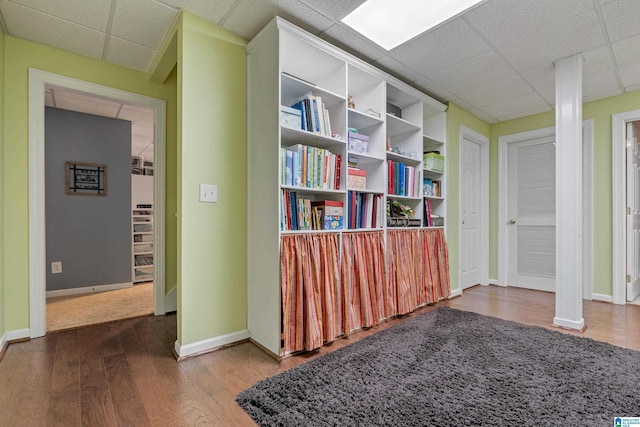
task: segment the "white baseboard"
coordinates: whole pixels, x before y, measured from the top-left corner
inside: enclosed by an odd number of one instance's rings
[[[130,288],[133,286],[133,282],[126,282],[124,283],[112,284],[104,285],[100,285],[78,288],[74,288],[58,290],[48,291],[46,293],[47,298],[73,295],[93,293],[109,291],[121,289]]]
[[[613,297],[610,295],[594,293],[592,295],[592,300],[595,301],[599,301],[612,303],[613,301]]]
[[[5,333],[1,336],[0,337],[0,356],[4,350],[7,343],[8,342],[6,333]]]
[[[175,351],[179,359],[198,354],[211,351],[223,346],[248,339],[250,336],[248,329],[236,332],[184,345],[180,345],[177,340],[175,343]]]
[[[12,331],[8,331],[5,333],[6,341],[9,342],[16,340],[24,339],[26,338],[30,338],[30,332],[28,328],[17,330]]]
[[[583,318],[579,321],[557,317],[554,317],[552,326],[555,326],[575,330],[584,330],[585,324]]]
[[[177,288],[173,288],[165,297],[164,304],[165,305],[164,310],[164,314],[177,311]]]
[[[462,295],[462,290],[461,288],[457,288],[459,289],[452,290],[450,294],[449,299],[457,297]]]
[[[492,279],[490,278],[488,282],[489,285],[495,285],[499,286],[498,280],[496,279]]]

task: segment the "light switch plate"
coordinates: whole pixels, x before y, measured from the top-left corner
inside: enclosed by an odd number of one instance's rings
[[[213,203],[217,202],[217,185],[211,184],[200,184],[200,202],[206,202]]]

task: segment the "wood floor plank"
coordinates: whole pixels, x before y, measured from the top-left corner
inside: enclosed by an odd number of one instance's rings
[[[81,421],[83,425],[92,426],[110,426],[117,425],[115,410],[113,405],[103,362],[102,343],[102,336],[87,328],[77,330],[78,337],[80,358],[81,408]]]
[[[56,426],[80,425],[80,382],[79,361],[77,335],[75,331],[64,332],[59,334],[56,345],[56,351],[52,374],[49,400],[47,414],[47,425]]]
[[[171,353],[176,337],[176,315],[141,318],[48,335],[44,338],[10,345],[0,365],[0,426],[90,425],[173,426],[207,425],[220,426],[255,426],[255,422],[234,402],[237,393],[258,381],[354,342],[435,308],[426,307],[401,319],[395,319],[340,339],[318,350],[290,357],[278,362],[250,343],[243,343],[177,363]],[[466,289],[461,297],[442,302],[437,306],[448,306],[527,324],[551,328],[555,307],[555,294],[522,289],[491,286]],[[584,301],[584,316],[588,327],[584,334],[566,332],[640,350],[640,307],[628,305],[622,306],[598,302]]]
[[[116,412],[119,424],[129,426],[150,426],[151,424],[135,384],[126,356],[123,353],[104,357],[104,365],[112,401]]]

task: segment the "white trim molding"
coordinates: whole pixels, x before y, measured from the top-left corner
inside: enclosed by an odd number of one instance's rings
[[[471,129],[461,125],[459,129],[459,184],[463,182],[462,178],[463,168],[462,162],[463,140],[466,139],[480,145],[480,161],[481,165],[480,174],[480,187],[481,191],[480,200],[480,214],[481,218],[480,225],[480,244],[481,246],[479,263],[480,267],[480,285],[487,285],[489,282],[489,138]],[[459,259],[462,258],[461,251],[463,250],[462,239],[462,222],[460,219],[458,237],[459,235]],[[462,191],[459,191],[459,206],[462,206]],[[463,273],[459,270],[459,278]],[[461,269],[461,264],[459,261],[459,269]]]
[[[242,330],[236,332],[191,343],[182,345],[177,341],[175,343],[175,352],[179,360],[188,357],[198,355],[204,353],[213,351],[221,347],[250,339],[250,334],[248,330]]]
[[[30,300],[29,329],[31,338],[44,336],[46,332],[46,281],[45,180],[44,172],[45,156],[44,146],[45,142],[44,119],[45,104],[44,99],[45,85],[49,84],[118,100],[124,102],[149,106],[154,109],[154,168],[156,172],[154,176],[154,309],[155,315],[164,314],[165,274],[165,238],[164,234],[165,224],[165,142],[166,102],[162,100],[68,77],[32,68],[29,68],[29,197],[29,288]]]
[[[626,112],[612,115],[612,246],[612,303],[617,304],[626,304],[626,246],[627,242],[626,227],[626,134],[626,123],[640,120],[640,110]]]
[[[452,290],[448,298],[449,299],[451,299],[457,297],[462,296],[463,292],[461,288],[459,287],[458,289]]]
[[[21,340],[25,339],[30,338],[30,330],[27,328],[18,330],[11,331],[7,331],[5,335],[6,339],[6,342],[10,343],[11,342],[17,340]]]
[[[592,299],[593,301],[597,301],[611,303],[613,302],[613,297],[610,295],[602,294],[592,293]]]
[[[583,204],[583,266],[582,278],[583,288],[583,299],[591,300],[593,297],[593,195],[593,141],[594,123],[593,119],[583,121],[582,127],[583,141],[583,172],[582,176],[583,194],[582,204]]]
[[[5,349],[8,342],[6,333],[5,333],[1,336],[0,337],[0,355],[2,355],[2,354]]]
[[[496,279],[490,278],[488,282],[489,285],[501,286],[499,284],[499,281]]]
[[[90,286],[86,287],[72,288],[58,290],[46,291],[46,298],[50,298],[54,297],[75,295],[97,293],[114,290],[130,288],[134,286],[132,282],[124,282],[126,283],[111,284]]]

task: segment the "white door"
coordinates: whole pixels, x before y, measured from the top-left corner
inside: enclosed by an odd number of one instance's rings
[[[626,154],[627,164],[626,168],[627,231],[627,260],[626,264],[627,276],[627,289],[626,293],[627,301],[633,301],[640,293],[640,186],[639,182],[640,178],[640,150],[634,127],[634,123],[627,123],[627,145]]]
[[[460,280],[462,289],[479,284],[481,280],[481,271],[480,266],[481,258],[481,207],[480,198],[482,193],[481,188],[481,144],[480,144],[463,137],[461,151],[462,162],[461,167],[461,228],[460,269],[461,273]]]
[[[555,146],[555,137],[548,136],[529,140],[511,143],[508,146],[508,181],[507,186],[508,258],[507,285],[546,291],[555,291]]]

